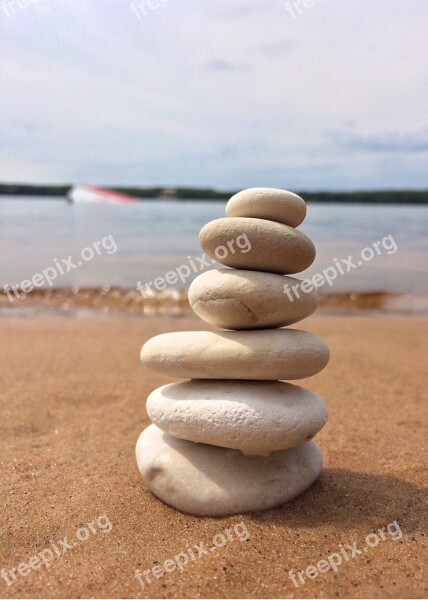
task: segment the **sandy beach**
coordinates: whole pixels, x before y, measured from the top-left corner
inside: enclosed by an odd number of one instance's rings
[[[428,319],[416,317],[337,317],[323,315],[306,320],[302,327],[321,335],[330,346],[332,357],[329,366],[317,376],[300,383],[324,396],[329,409],[329,422],[316,439],[323,452],[325,464],[322,476],[304,495],[278,509],[218,519],[182,515],[158,500],[145,489],[135,464],[134,449],[137,436],[148,423],[144,402],[151,389],[170,381],[144,370],[139,361],[140,346],[150,337],[162,332],[204,328],[198,320],[189,318],[1,319],[1,349],[2,434],[1,439],[2,507],[1,566],[9,574],[0,579],[1,597],[151,597],[155,598],[352,597],[424,597],[428,593],[423,576],[426,517],[424,513],[426,473],[426,355],[423,348],[428,330]],[[241,523],[250,536],[244,541],[237,537],[187,562],[183,569],[144,579],[144,588],[135,577],[135,570],[148,571],[192,546],[212,547],[213,537]],[[294,586],[288,571],[299,572],[356,542],[361,549],[369,538],[374,546],[327,571]],[[48,548],[55,558],[36,568],[17,567]],[[385,539],[366,536],[384,527]]]

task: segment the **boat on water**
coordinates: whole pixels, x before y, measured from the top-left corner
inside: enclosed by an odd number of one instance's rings
[[[135,202],[139,201],[136,197],[97,186],[85,185],[76,185],[71,188],[67,194],[66,198],[69,203],[96,203],[113,204]]]

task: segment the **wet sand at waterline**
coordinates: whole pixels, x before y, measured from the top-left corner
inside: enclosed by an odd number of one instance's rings
[[[0,288],[0,317],[53,315],[69,317],[84,316],[88,317],[105,316],[123,316],[128,315],[133,317],[172,316],[184,317],[194,316],[188,301],[188,290],[184,288],[168,288],[162,291],[147,291],[113,286],[93,287],[72,286],[35,289],[27,294],[19,290],[6,292]],[[321,291],[317,292],[319,297],[319,312],[337,315],[353,315],[366,311],[370,314],[428,316],[428,292],[394,292],[385,290],[371,291]]]
[[[9,586],[0,578],[0,597],[166,597],[252,598],[257,597],[424,597],[428,593],[423,576],[426,519],[423,515],[426,477],[426,398],[427,380],[425,342],[428,332],[428,317],[314,316],[295,326],[319,334],[330,346],[332,357],[327,369],[300,384],[320,394],[328,404],[329,422],[316,438],[324,456],[324,469],[319,480],[304,494],[278,509],[224,518],[199,518],[177,512],[146,491],[136,467],[134,452],[137,436],[148,423],[144,401],[151,390],[171,380],[143,369],[139,361],[140,346],[150,337],[163,332],[206,328],[202,322],[189,318],[123,318],[71,319],[57,318],[5,318],[0,321],[0,350],[2,409],[1,462],[1,568],[14,569],[65,538],[71,543],[82,526],[89,534],[85,541],[80,541],[45,566],[21,575]],[[244,524],[250,537],[246,542],[236,538],[188,563],[182,572],[175,570],[140,587],[134,570],[146,571],[197,544],[211,548],[213,537],[240,523]],[[386,533],[373,548],[312,579],[307,578],[297,589],[289,578],[288,570],[303,571],[347,545],[363,547],[368,534],[396,521],[403,534],[399,540]],[[110,532],[87,526],[105,514],[113,526]]]

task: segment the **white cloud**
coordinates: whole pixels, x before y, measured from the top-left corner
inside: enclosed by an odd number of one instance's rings
[[[422,0],[359,0],[321,0],[294,19],[287,14],[283,0],[217,0],[211,2],[167,0],[138,20],[126,0],[81,1],[59,0],[34,0],[9,19],[0,9],[1,77],[3,93],[0,97],[2,152],[0,179],[11,181],[84,181],[108,184],[165,184],[214,186],[220,188],[254,185],[281,185],[300,189],[409,186],[426,186],[427,158],[419,139],[428,127],[425,102],[428,87],[425,66],[428,44],[425,28],[428,5]],[[397,146],[395,154],[390,152],[391,141],[413,148],[412,154]]]

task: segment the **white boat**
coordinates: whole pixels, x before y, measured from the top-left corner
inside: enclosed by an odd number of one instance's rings
[[[97,186],[85,185],[76,185],[70,189],[67,195],[67,201],[71,203],[106,203],[104,204],[120,203],[137,202],[138,200],[136,197]]]

